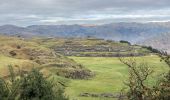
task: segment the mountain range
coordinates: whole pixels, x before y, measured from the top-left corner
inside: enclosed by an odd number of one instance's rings
[[[170,51],[170,45],[169,47],[170,39],[170,22],[159,22],[141,23],[131,22],[127,23],[125,22],[121,22],[119,23],[115,23],[99,25],[33,25],[25,27],[21,27],[13,25],[6,25],[0,26],[0,34],[14,36],[19,35],[17,36],[30,37],[38,36],[43,37],[82,37],[80,38],[89,37],[93,37],[107,39],[118,41],[121,40],[125,40],[135,44],[149,45],[154,47],[164,49]]]

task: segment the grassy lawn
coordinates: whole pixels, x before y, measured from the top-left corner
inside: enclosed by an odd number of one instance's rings
[[[110,100],[112,99],[104,98],[98,98],[84,97],[80,97],[79,94],[84,92],[93,93],[114,93],[118,92],[124,87],[126,87],[123,82],[125,82],[128,77],[128,73],[127,66],[123,65],[118,59],[119,58],[100,57],[70,57],[79,63],[84,65],[87,68],[95,72],[96,76],[91,79],[87,80],[71,80],[71,81],[66,89],[66,93],[68,94],[71,99],[80,100]],[[148,62],[153,69],[154,71],[154,73],[148,83],[149,84],[154,84],[156,79],[158,78],[158,76],[168,68],[163,62],[160,62],[160,59],[156,56],[145,56],[147,57],[142,57],[136,58],[139,62],[143,61]]]

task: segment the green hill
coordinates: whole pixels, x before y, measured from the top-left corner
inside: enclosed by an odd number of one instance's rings
[[[128,44],[130,43],[122,42],[118,42],[110,40],[106,40],[93,38],[49,38],[47,39],[39,39],[40,44],[41,43],[45,46],[53,49],[58,53],[62,54],[66,56],[80,56],[97,57],[110,57],[127,56],[133,56],[131,55],[138,56],[142,56],[147,55],[151,52],[145,48],[140,47],[142,46],[132,45]]]
[[[31,38],[26,39],[19,37],[14,37],[0,36],[0,69],[1,71],[0,76],[5,77],[3,78],[8,78],[9,74],[8,69],[8,65],[12,65],[16,73],[20,71],[27,73],[34,67],[38,68],[46,76],[52,78],[56,81],[61,81],[68,84],[66,86],[65,92],[71,99],[88,100],[108,100],[113,99],[105,96],[112,94],[112,96],[119,92],[125,86],[123,83],[128,77],[128,71],[127,67],[120,62],[117,57],[120,56],[130,56],[135,55],[138,61],[147,61],[154,70],[155,72],[148,82],[148,85],[152,85],[157,79],[159,75],[167,70],[166,66],[163,62],[159,62],[160,58],[156,56],[143,56],[148,55],[152,52],[145,48],[135,45],[131,45],[125,42],[119,42],[107,40],[91,38],[37,38],[29,39]],[[88,96],[90,97],[83,96],[84,94],[93,95],[100,95],[98,97],[94,97]],[[74,57],[76,56],[82,56],[80,57]],[[81,57],[83,56],[89,56],[87,57]],[[104,98],[103,96],[99,97],[104,94]]]
[[[78,64],[73,60],[56,53],[51,49],[45,47],[41,45],[36,42],[31,41],[28,39],[19,38],[13,37],[0,36],[0,61],[2,73],[1,73],[4,77],[8,76],[8,67],[6,66],[10,65],[14,66],[17,71],[18,68],[25,72],[29,71],[32,67],[37,67],[46,75],[57,74],[55,75],[63,76],[67,78],[87,78],[91,75],[91,71],[87,69],[85,69],[82,65]],[[81,73],[81,76],[78,76],[79,73]]]

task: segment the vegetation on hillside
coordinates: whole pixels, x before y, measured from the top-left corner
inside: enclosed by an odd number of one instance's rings
[[[29,39],[23,39],[23,38],[0,36],[0,45],[0,57],[2,57],[2,59],[0,61],[1,64],[2,62],[1,69],[4,73],[3,74],[4,77],[7,77],[9,73],[8,72],[7,65],[2,61],[5,60],[7,64],[12,64],[14,67],[14,69],[18,69],[18,68],[25,72],[27,72],[29,71],[35,66],[40,69],[41,69],[41,71],[47,75],[51,75],[54,74],[68,78],[81,79],[86,79],[92,76],[93,73],[89,70],[85,68],[82,65],[78,64],[73,60],[61,55],[62,54],[57,53],[53,50],[44,46],[43,47],[40,43],[33,41],[32,41]],[[79,75],[80,73],[81,75],[81,76]]]
[[[0,100],[48,100],[69,100],[64,96],[63,91],[63,87],[56,86],[58,85],[54,83],[53,82],[48,80],[48,79],[43,77],[43,74],[36,69],[33,69],[27,74],[20,72],[19,75],[15,75],[17,74],[15,73],[12,66],[9,66],[10,77],[7,79],[6,80],[2,78],[0,80]]]
[[[145,48],[140,47],[142,46],[129,45],[131,44],[127,41],[123,41],[123,40],[119,42],[114,41],[110,40],[99,39],[95,38],[50,38],[48,39],[34,39],[34,41],[40,41],[38,42],[42,44],[41,45],[47,46],[46,47],[54,49],[56,52],[62,54],[66,56],[71,56],[96,57],[109,57],[130,56],[142,56],[147,55],[152,52],[149,50]]]
[[[167,72],[163,77],[162,75],[160,81],[157,85],[152,83],[157,80],[156,76],[166,71],[159,66],[167,66],[160,62],[159,64],[159,58],[153,55],[151,56],[141,57],[141,56],[150,54],[151,52],[156,53],[160,53],[158,50],[151,47],[143,47],[136,45],[132,45],[126,41],[115,42],[115,41],[92,38],[82,39],[78,38],[74,39],[52,38],[42,38],[26,39],[19,37],[12,37],[0,36],[0,41],[2,41],[0,44],[0,68],[2,77],[0,83],[1,88],[0,93],[2,99],[15,99],[11,97],[21,100],[36,99],[46,100],[47,98],[51,100],[68,100],[63,95],[64,91],[71,99],[75,99],[88,100],[94,98],[96,99],[94,100],[103,99],[119,98],[121,94],[124,99],[126,96],[119,93],[122,87],[129,87],[128,98],[132,100],[157,100],[154,98],[159,98],[163,100],[169,100],[169,91],[167,87],[169,84],[169,75]],[[65,91],[57,87],[51,81],[52,76],[56,80],[63,80],[68,86]],[[165,63],[169,66],[169,56],[165,54],[159,55]],[[126,59],[132,56],[137,56],[137,60],[131,59],[127,61],[121,60],[121,62],[115,57],[124,57],[128,57],[124,59]],[[142,59],[148,60],[149,64],[143,63],[136,63],[142,61]],[[123,84],[123,80],[127,80],[129,75],[129,82],[125,85]],[[89,56],[87,57],[66,57],[62,55],[71,56]],[[153,69],[155,72],[153,76],[152,75],[151,65],[155,65]],[[11,64],[14,67],[8,67],[10,68],[9,72],[7,65]],[[59,82],[60,86],[64,84]],[[125,65],[121,64],[122,61]],[[128,67],[124,66],[128,64]],[[44,92],[48,90],[48,93]],[[58,99],[61,97],[63,99]]]

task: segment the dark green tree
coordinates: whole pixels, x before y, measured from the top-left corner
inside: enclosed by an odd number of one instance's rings
[[[63,94],[63,90],[59,89],[57,90],[59,91],[54,90],[57,89],[53,87],[55,87],[55,83],[54,85],[53,82],[49,81],[45,78],[44,78],[42,73],[40,73],[37,69],[33,69],[30,73],[23,78],[23,81],[20,88],[21,93],[20,95],[20,99],[25,100],[67,100]]]
[[[46,99],[50,100],[54,100],[55,96],[55,95],[52,88],[53,88],[52,84],[46,80],[43,76],[38,70],[34,69],[30,72],[30,73],[23,78],[23,81],[20,87],[21,94],[20,95],[20,99],[25,100],[48,100]]]

